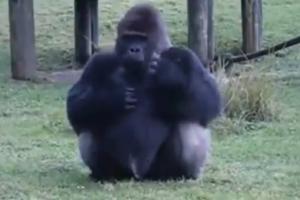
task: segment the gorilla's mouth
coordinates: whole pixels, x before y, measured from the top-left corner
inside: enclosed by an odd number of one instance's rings
[[[144,60],[138,59],[133,59],[129,56],[125,56],[127,57],[124,57],[122,64],[127,74],[131,74],[134,78],[134,76],[140,77],[138,76],[143,76],[143,74],[145,74],[147,70],[147,68],[145,64]]]
[[[136,56],[127,55],[123,57],[122,62],[125,65],[135,65],[139,66],[137,65],[141,66],[143,65],[145,60],[143,56],[136,57]]]

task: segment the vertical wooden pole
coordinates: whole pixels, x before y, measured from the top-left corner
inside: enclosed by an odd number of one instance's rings
[[[261,48],[262,36],[262,0],[242,0],[241,7],[242,5],[242,21],[243,43],[243,51],[246,53],[251,53],[257,51]]]
[[[209,0],[208,3],[208,56],[209,68],[210,66],[211,70],[215,70],[213,69],[212,68],[213,61],[215,54],[215,42],[214,25],[214,2],[213,0]]]
[[[99,36],[98,15],[98,0],[90,0],[90,4],[91,16],[91,28],[92,48],[92,53],[96,53],[94,52],[98,51],[99,40]]]
[[[263,9],[262,0],[258,0],[257,4],[255,4],[259,7],[257,8],[258,10],[258,17],[256,17],[256,23],[258,27],[258,43],[259,49],[261,48],[263,40]]]
[[[188,46],[198,54],[202,62],[207,66],[208,58],[208,1],[210,0],[187,0],[188,16]]]
[[[213,0],[209,0],[208,3],[208,59],[211,60],[214,58],[215,50],[214,32],[214,4]]]
[[[91,15],[89,3],[87,0],[75,0],[75,31],[75,63],[80,67],[82,67],[86,62],[89,58],[91,54]]]
[[[36,73],[37,63],[35,45],[35,39],[34,30],[35,32],[34,24],[34,20],[33,11],[34,13],[33,4],[33,0],[9,0],[9,9],[10,31],[10,36],[11,58],[11,66],[12,78],[19,80],[29,80],[34,78]]]

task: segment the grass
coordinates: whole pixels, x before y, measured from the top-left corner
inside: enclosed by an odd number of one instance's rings
[[[70,128],[65,117],[65,98],[66,92],[70,85],[64,84],[37,84],[18,82],[9,79],[9,63],[7,13],[7,1],[0,0],[0,147],[0,199],[164,199],[168,200],[201,199],[288,199],[300,199],[300,158],[299,154],[300,144],[300,90],[299,65],[300,61],[299,48],[284,51],[285,57],[279,59],[271,56],[255,64],[256,69],[263,68],[270,72],[284,76],[292,73],[294,78],[288,77],[275,81],[277,97],[284,106],[280,121],[248,123],[245,125],[243,121],[226,120],[216,124],[213,139],[213,154],[202,180],[196,181],[162,183],[158,182],[151,182],[139,183],[127,181],[114,184],[98,184],[90,182],[87,177],[88,172],[77,157],[77,141]],[[59,68],[71,60],[71,56],[73,40],[72,23],[72,1],[66,0],[49,1],[45,0],[35,0],[37,45],[41,68],[46,70]],[[274,0],[264,1],[265,19],[264,45],[273,44],[277,42],[297,35],[300,28],[300,24],[296,23],[299,18],[300,1],[296,0]],[[239,0],[216,1],[217,11],[216,23],[218,51],[223,51],[232,48],[239,48],[240,37],[239,24]],[[164,10],[172,35],[176,43],[185,43],[186,38],[184,1],[168,0],[164,1],[160,0],[154,2]],[[102,46],[112,41],[111,32],[118,17],[127,7],[138,1],[112,1],[104,0],[101,9],[103,19]]]
[[[261,70],[251,69],[251,72],[244,72],[240,73],[239,77],[228,77],[228,84],[221,83],[220,86],[221,91],[223,91],[223,95],[225,100],[225,115],[230,118],[239,118],[239,119],[252,122],[278,120],[280,115],[280,106],[275,96],[274,85],[271,80],[267,75],[263,76]]]

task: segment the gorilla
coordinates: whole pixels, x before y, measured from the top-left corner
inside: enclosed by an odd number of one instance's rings
[[[164,180],[172,178],[197,178],[202,170],[209,151],[210,143],[208,124],[221,112],[221,98],[215,82],[196,55],[189,49],[176,47],[172,47],[164,25],[158,13],[151,5],[141,4],[130,9],[118,25],[118,34],[114,53],[99,53],[90,58],[81,77],[68,92],[67,103],[67,115],[70,123],[79,138],[79,147],[81,156],[84,162],[91,170],[91,178],[102,181],[127,178]],[[156,62],[152,62],[154,58]]]
[[[77,83],[69,90],[67,100],[67,115],[71,125],[76,133],[79,137],[79,147],[82,159],[91,170],[91,177],[95,179],[105,180],[109,179],[133,177],[143,177],[149,167],[160,144],[163,140],[164,135],[167,136],[167,127],[160,121],[152,117],[151,114],[144,114],[152,111],[149,95],[146,91],[147,79],[145,74],[150,73],[151,69],[150,61],[162,51],[170,47],[171,43],[164,24],[157,10],[152,6],[148,4],[138,4],[128,11],[118,25],[118,36],[116,40],[115,51],[111,53],[96,54],[90,58],[81,77]],[[150,140],[145,145],[145,139]]]

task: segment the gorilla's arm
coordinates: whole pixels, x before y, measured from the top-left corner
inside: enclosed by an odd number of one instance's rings
[[[189,91],[187,93],[187,97],[185,102],[182,108],[182,112],[189,118],[197,120],[202,126],[206,127],[208,124],[210,122],[220,114],[222,106],[221,103],[221,96],[217,84],[215,80],[201,64],[201,69],[196,69],[191,78]]]
[[[97,54],[91,58],[85,67],[85,69],[79,81],[69,90],[67,100],[67,109],[68,117],[76,132],[78,133],[84,129],[88,129],[94,126],[100,127],[102,125],[98,123],[111,123],[114,118],[120,114],[124,108],[124,96],[121,88],[117,87],[118,83],[114,78],[113,74],[117,69],[118,65],[115,55],[111,54]]]
[[[202,126],[206,127],[210,121],[211,121],[221,113],[221,98],[216,81],[215,80],[204,67],[199,59],[190,51],[177,48],[173,48],[168,52],[172,52],[172,55],[167,55],[167,58],[163,56],[159,64],[154,80],[155,96],[159,110],[165,114],[165,118],[178,120],[193,121],[199,122]]]

